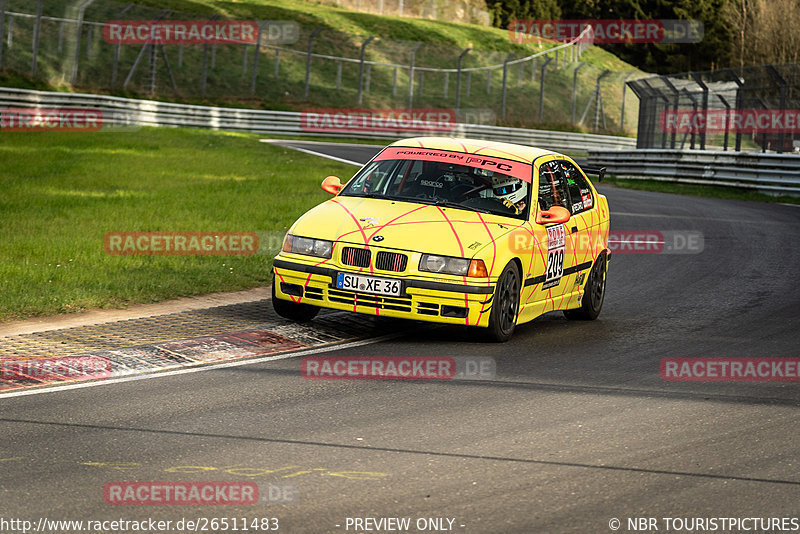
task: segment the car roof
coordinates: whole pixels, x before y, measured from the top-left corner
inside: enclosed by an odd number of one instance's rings
[[[476,154],[513,160],[527,163],[531,163],[541,156],[554,155],[562,156],[561,154],[548,150],[540,148],[509,143],[483,140],[446,137],[417,137],[398,140],[388,146],[408,147],[434,149]]]

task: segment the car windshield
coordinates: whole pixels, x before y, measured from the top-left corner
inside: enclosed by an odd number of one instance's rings
[[[376,159],[365,166],[344,188],[341,196],[361,196],[444,206],[523,219],[527,217],[530,185],[521,179],[488,169],[446,162],[411,159]]]

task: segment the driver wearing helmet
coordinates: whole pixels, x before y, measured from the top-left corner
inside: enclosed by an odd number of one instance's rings
[[[492,177],[492,191],[495,197],[502,201],[504,205],[510,209],[514,210],[516,215],[522,213],[526,206],[527,188],[527,184],[521,179],[500,175],[496,175]]]

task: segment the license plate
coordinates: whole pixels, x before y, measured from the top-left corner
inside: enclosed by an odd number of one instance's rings
[[[399,280],[360,275],[338,272],[336,287],[340,289],[376,294],[395,296],[401,295],[401,281]]]

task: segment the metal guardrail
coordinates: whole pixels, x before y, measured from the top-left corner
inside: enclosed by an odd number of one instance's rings
[[[800,156],[795,155],[694,150],[641,149],[637,150],[611,151],[589,150],[588,164],[607,167],[608,173],[627,178],[643,178],[685,183],[737,187],[761,190],[768,193],[800,195]]]
[[[269,135],[314,136],[358,138],[393,139],[418,135],[430,135],[430,130],[405,130],[393,132],[325,133],[303,131],[301,127],[301,113],[248,109],[215,107],[179,104],[149,100],[142,100],[92,94],[48,92],[7,88],[0,88],[0,107],[43,107],[74,108],[78,107],[98,109],[102,111],[104,124],[119,126],[151,126],[199,128],[249,132]],[[592,149],[616,150],[635,148],[636,139],[615,136],[501,127],[473,124],[458,123],[453,131],[447,134],[453,136],[509,142],[540,147],[563,152],[586,152]]]

